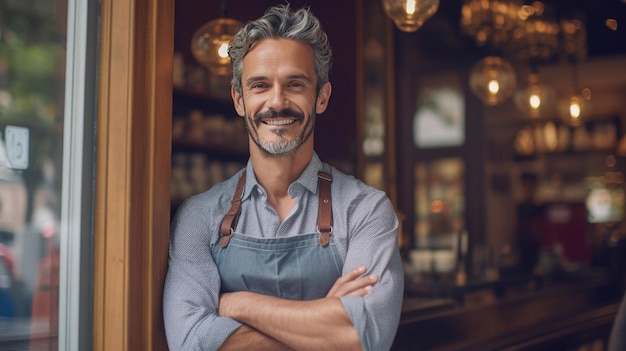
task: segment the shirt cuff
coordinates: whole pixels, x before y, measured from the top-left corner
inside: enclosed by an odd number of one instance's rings
[[[202,350],[218,350],[231,334],[235,332],[238,328],[243,325],[239,322],[230,318],[219,317],[211,322],[212,326],[210,331],[205,331],[205,333],[201,333],[198,335],[204,339],[200,342]]]
[[[356,330],[364,350],[369,351],[371,346],[367,344],[368,338],[366,337],[366,333],[367,317],[365,309],[365,303],[363,297],[353,296],[344,296],[339,298],[340,299],[352,323]]]

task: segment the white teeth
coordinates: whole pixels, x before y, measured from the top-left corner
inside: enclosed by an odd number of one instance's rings
[[[269,119],[271,120],[266,120],[263,122],[269,125],[285,125],[290,124],[294,122],[294,120],[288,119]]]

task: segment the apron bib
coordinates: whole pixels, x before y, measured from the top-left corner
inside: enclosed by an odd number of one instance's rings
[[[320,171],[318,187],[319,191],[318,227],[316,232],[304,233],[284,238],[261,238],[234,231],[241,209],[241,199],[245,178],[245,170],[240,179],[232,201],[231,209],[224,218],[220,233],[220,245],[216,245],[213,250],[213,256],[221,276],[221,288],[222,292],[249,291],[288,299],[309,300],[324,297],[342,273],[343,263],[332,236],[332,217],[330,195],[330,174]]]

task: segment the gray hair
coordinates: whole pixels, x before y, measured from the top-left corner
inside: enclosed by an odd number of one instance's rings
[[[243,59],[256,42],[270,38],[277,39],[282,38],[294,40],[306,43],[313,49],[317,79],[317,92],[327,80],[332,61],[332,53],[328,39],[317,17],[313,15],[309,8],[303,8],[292,12],[288,3],[267,9],[263,17],[248,23],[236,33],[231,42],[228,52],[230,57],[233,70],[232,84],[237,92],[241,95],[242,91],[241,79]]]

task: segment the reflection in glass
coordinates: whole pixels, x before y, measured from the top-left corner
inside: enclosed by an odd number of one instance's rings
[[[59,242],[63,123],[65,48],[65,34],[67,5],[65,1],[34,0],[30,1],[0,1],[0,350],[8,344],[14,349],[57,350],[59,288]]]

